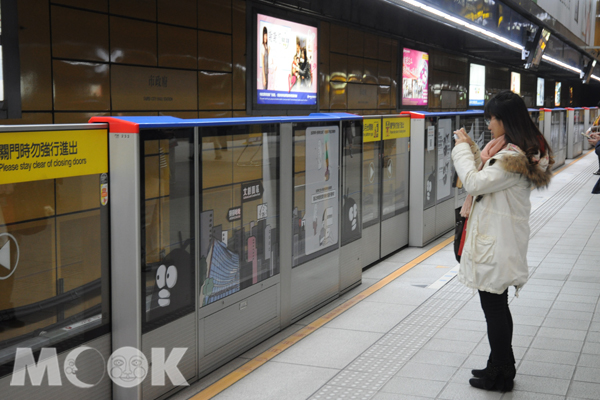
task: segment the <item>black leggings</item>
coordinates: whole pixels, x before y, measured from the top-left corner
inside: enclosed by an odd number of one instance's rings
[[[487,327],[488,338],[491,350],[490,357],[491,364],[497,366],[514,363],[512,348],[513,320],[508,305],[508,289],[499,295],[483,291],[479,291],[481,305],[485,315]]]

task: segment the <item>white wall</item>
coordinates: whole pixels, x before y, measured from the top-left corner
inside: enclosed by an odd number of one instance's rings
[[[549,14],[565,26],[574,34],[580,38],[589,45],[593,47],[596,9],[596,0],[537,0],[536,3]]]

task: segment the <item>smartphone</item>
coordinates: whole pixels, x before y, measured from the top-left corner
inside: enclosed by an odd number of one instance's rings
[[[580,134],[589,139],[591,139],[591,136],[584,131],[583,131],[579,133],[582,133]]]

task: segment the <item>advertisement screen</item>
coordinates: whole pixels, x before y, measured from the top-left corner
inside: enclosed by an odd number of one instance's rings
[[[511,72],[511,84],[510,88],[512,92],[517,94],[520,95],[521,82],[521,78],[520,74],[515,72]]]
[[[538,76],[537,81],[537,82],[536,103],[537,104],[535,105],[540,107],[544,105],[544,87],[545,83],[544,78],[539,78]]]
[[[471,64],[470,67],[469,99],[469,106],[484,106],[485,82],[485,66],[476,64]]]
[[[257,58],[256,65],[257,93],[256,102],[260,105],[317,105],[317,67],[318,63],[317,34],[317,28],[312,26],[292,22],[260,14],[257,14]]]
[[[561,82],[556,82],[555,85],[555,92],[554,97],[555,107],[559,107],[561,102]]]
[[[402,91],[402,105],[425,106],[428,104],[428,53],[405,48],[404,47],[403,54]]]
[[[544,52],[547,46],[547,44],[551,34],[551,32],[543,28],[540,36],[539,41],[533,55],[531,64],[536,68],[540,63]]]

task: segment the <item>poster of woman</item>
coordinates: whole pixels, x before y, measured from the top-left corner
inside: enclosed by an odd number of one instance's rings
[[[304,105],[316,105],[317,99],[316,67],[318,62],[317,57],[318,52],[317,43],[317,28],[312,26],[297,23],[260,14],[257,14],[257,98],[257,104]]]

